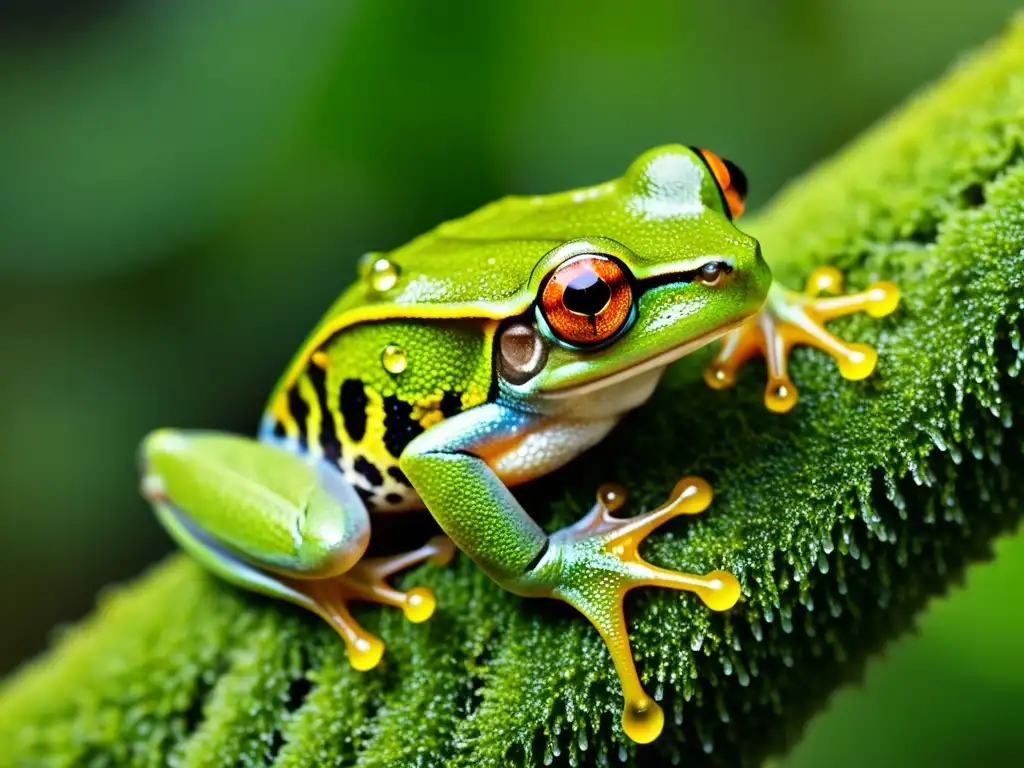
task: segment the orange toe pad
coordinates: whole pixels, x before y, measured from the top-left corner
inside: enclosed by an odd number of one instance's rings
[[[793,347],[802,344],[816,347],[828,353],[837,361],[841,375],[850,380],[859,380],[871,375],[877,362],[877,352],[867,345],[845,342],[827,331],[823,324],[830,319],[859,312],[878,318],[894,312],[899,302],[900,290],[890,282],[878,282],[859,293],[841,295],[843,280],[841,273],[833,267],[820,267],[810,274],[804,295],[773,286],[764,308],[744,325],[725,336],[719,353],[705,371],[705,379],[711,388],[720,389],[732,386],[737,371],[746,361],[758,354],[763,355],[768,366],[768,380],[765,392],[765,406],[775,412],[787,412],[797,403],[798,392],[788,374],[788,359]]]

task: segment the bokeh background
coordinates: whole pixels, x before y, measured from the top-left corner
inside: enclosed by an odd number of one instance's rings
[[[701,144],[736,161],[749,173],[755,209],[788,180],[838,148],[973,46],[998,32],[1018,4],[1009,0],[761,0],[640,2],[495,2],[172,0],[0,1],[0,674],[40,651],[61,625],[85,615],[103,585],[130,578],[171,549],[137,492],[134,453],[139,437],[158,425],[200,426],[251,432],[273,382],[306,332],[351,277],[360,253],[396,246],[429,227],[506,193],[550,191],[616,177],[641,149],[670,140]],[[812,726],[787,765],[969,765],[987,760],[1020,763],[1024,740],[1016,715],[1024,689],[1021,590],[1024,585],[1024,539],[1002,541],[997,562],[972,569],[966,587],[930,608],[918,636],[902,639],[869,667],[865,685],[844,690]]]

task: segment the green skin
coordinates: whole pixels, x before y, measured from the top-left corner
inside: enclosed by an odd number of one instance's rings
[[[295,580],[330,578],[349,571],[365,551],[371,526],[367,510],[389,509],[374,487],[364,487],[361,501],[350,463],[333,461],[316,426],[331,417],[341,433],[349,422],[333,407],[304,422],[271,429],[293,389],[313,401],[306,379],[312,353],[320,350],[327,391],[336,392],[342,380],[358,378],[370,393],[391,394],[411,404],[453,387],[463,394],[461,411],[421,429],[394,460],[413,487],[397,506],[411,508],[421,501],[452,541],[500,585],[521,595],[562,597],[584,611],[609,639],[616,627],[601,627],[599,613],[616,598],[608,592],[643,580],[606,547],[607,535],[571,529],[547,536],[507,487],[551,471],[600,440],[622,415],[646,401],[668,364],[731,330],[756,313],[768,295],[771,277],[755,240],[734,228],[714,176],[694,150],[675,144],[646,152],[616,182],[550,196],[501,200],[461,220],[445,224],[366,269],[364,279],[345,292],[316,329],[272,397],[260,442],[240,437],[161,430],[149,436],[142,447],[143,491],[174,538],[211,571],[238,585],[312,607]],[[561,342],[535,307],[545,277],[566,259],[579,254],[600,254],[616,258],[632,275],[634,315],[627,327],[600,347],[578,347]],[[546,362],[521,384],[505,376],[496,329],[515,318],[532,327],[546,350]],[[383,339],[400,349],[409,369],[396,373],[381,363]],[[358,445],[374,461],[386,454],[370,429]],[[720,264],[728,276],[711,285],[699,280],[702,268]],[[389,262],[398,268],[397,281],[376,282]],[[532,448],[519,453],[504,447],[526,436]],[[359,441],[343,434],[343,453]]]

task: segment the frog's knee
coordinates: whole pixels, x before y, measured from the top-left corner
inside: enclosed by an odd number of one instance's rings
[[[139,448],[139,460],[144,469],[150,460],[156,456],[181,451],[187,449],[188,440],[184,433],[174,429],[166,428],[160,428],[149,433],[141,442]]]
[[[166,497],[166,487],[162,477],[154,468],[154,464],[162,457],[186,450],[188,442],[186,436],[177,430],[166,428],[161,428],[151,432],[141,441],[137,453],[137,461],[140,474],[140,491],[147,500],[154,501]]]

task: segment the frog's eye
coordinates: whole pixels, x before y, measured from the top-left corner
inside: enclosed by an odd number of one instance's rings
[[[709,286],[716,285],[722,277],[722,276],[731,272],[731,268],[723,262],[710,262],[703,265],[698,271],[694,279]]]
[[[696,149],[713,174],[724,199],[730,218],[734,219],[739,217],[743,213],[748,190],[747,178],[740,168],[730,161],[720,158],[711,151],[704,149]]]
[[[540,308],[544,318],[557,338],[570,344],[585,345],[601,343],[611,338],[625,326],[632,312],[632,290],[628,274],[618,262],[608,257],[594,254],[585,254],[568,259],[556,268],[546,281],[541,291]]]

